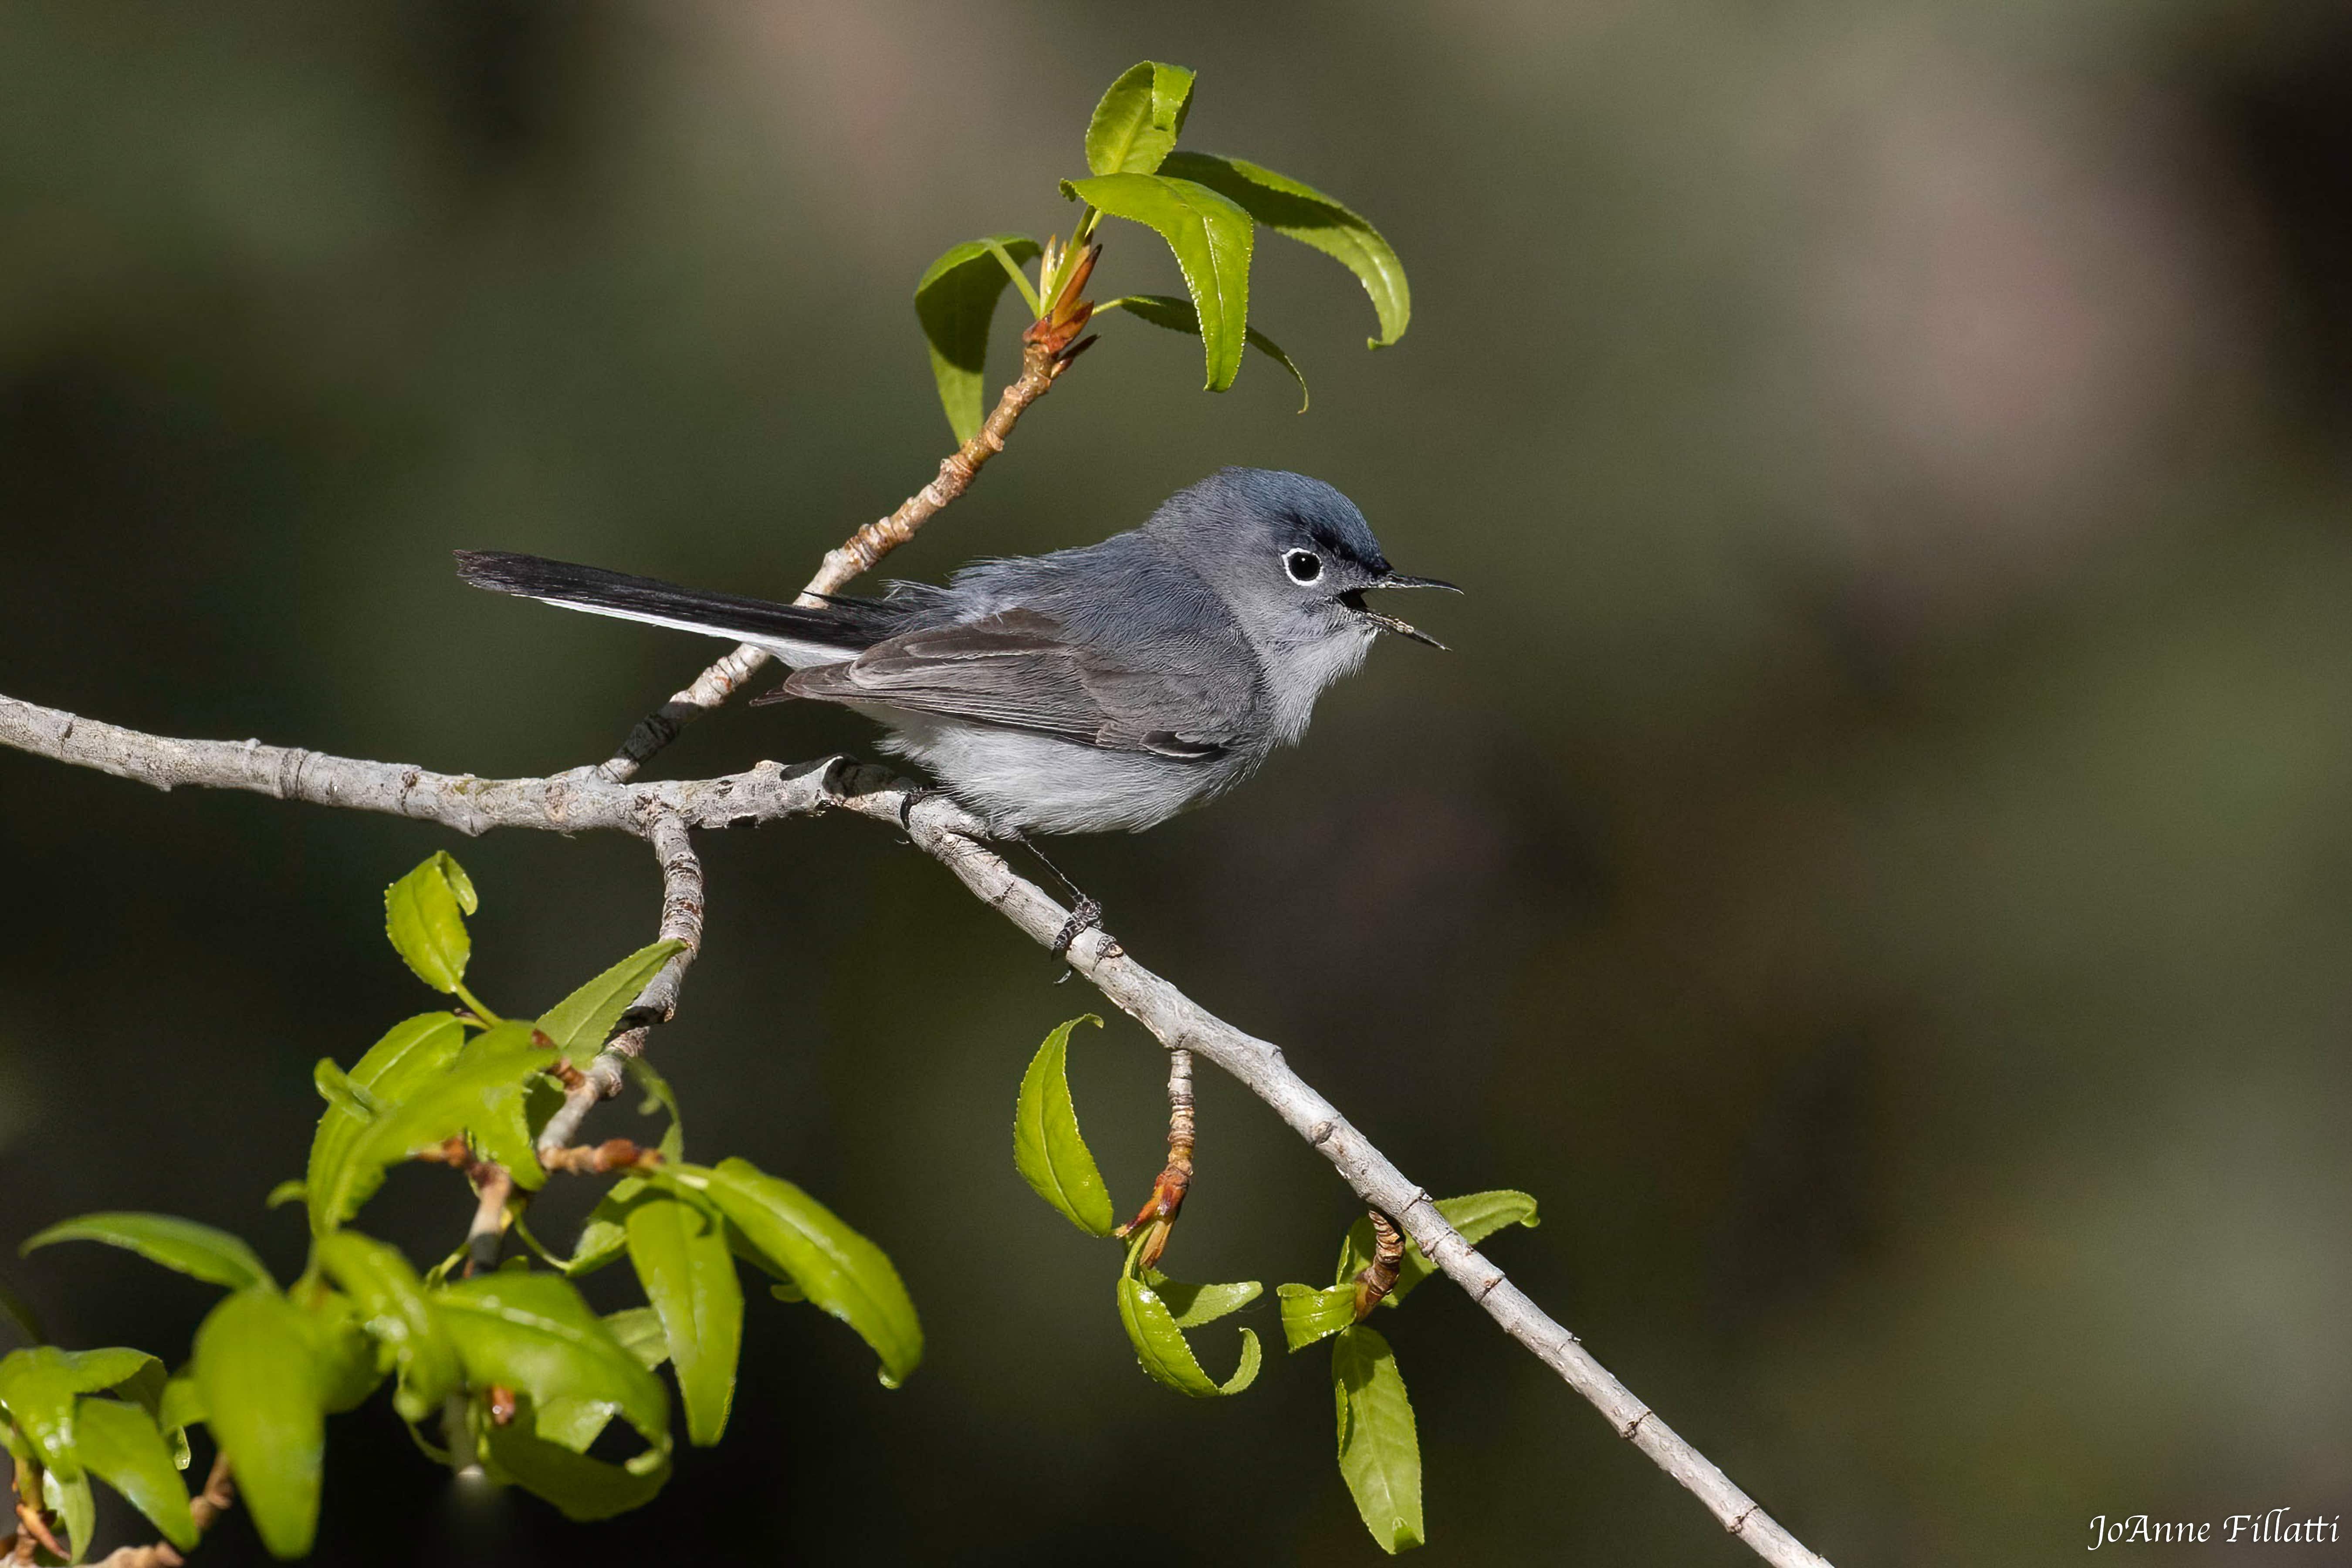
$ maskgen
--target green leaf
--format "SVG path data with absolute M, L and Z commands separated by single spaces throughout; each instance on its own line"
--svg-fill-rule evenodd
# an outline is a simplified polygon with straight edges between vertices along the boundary
M 0 1360 L 0 1404 L 46 1467 L 70 1482 L 80 1475 L 77 1459 L 76 1398 L 118 1387 L 161 1364 L 145 1353 L 120 1347 L 77 1353 L 44 1345 L 14 1352 Z
M 1342 1332 L 1333 1348 L 1333 1370 L 1339 1432 L 1339 1465 L 1368 1531 L 1387 1553 L 1419 1545 L 1425 1540 L 1421 1495 L 1421 1468 L 1413 1414 L 1391 1348 L 1379 1333 L 1358 1324 Z
M 1494 1189 L 1437 1201 L 1436 1207 L 1442 1216 L 1473 1246 L 1514 1223 L 1536 1228 L 1539 1224 L 1537 1201 L 1528 1194 L 1511 1189 Z M 1359 1219 L 1346 1233 L 1335 1282 L 1352 1285 L 1357 1274 L 1372 1262 L 1374 1243 L 1369 1218 Z M 1435 1270 L 1415 1243 L 1408 1241 L 1396 1282 L 1382 1302 L 1392 1307 Z
M 1263 1293 L 1261 1281 L 1200 1284 L 1174 1281 L 1149 1268 L 1140 1274 L 1146 1283 L 1158 1294 L 1180 1328 L 1200 1327 L 1243 1308 Z
M 1080 1133 L 1066 1075 L 1067 1047 L 1072 1030 L 1082 1021 L 1101 1028 L 1101 1018 L 1089 1014 L 1063 1023 L 1048 1034 L 1025 1071 L 1019 1089 L 1013 1131 L 1013 1155 L 1016 1167 L 1031 1187 L 1081 1230 L 1096 1237 L 1108 1237 L 1116 1226 L 1111 1199 L 1093 1157 Z
M 327 1414 L 340 1414 L 358 1407 L 380 1386 L 394 1365 L 394 1353 L 367 1332 L 360 1308 L 344 1293 L 321 1289 L 307 1300 L 304 1317 L 311 1337 L 311 1356 L 317 1371 L 320 1402 Z
M 205 1319 L 195 1335 L 194 1372 L 210 1430 L 235 1469 L 239 1494 L 268 1551 L 279 1559 L 307 1554 L 316 1534 L 326 1406 L 308 1315 L 273 1291 L 249 1289 L 226 1297 Z
M 626 1350 L 568 1281 L 556 1274 L 499 1272 L 454 1282 L 429 1297 L 439 1312 L 472 1387 L 497 1384 L 527 1395 L 541 1408 L 567 1398 L 622 1415 L 656 1448 L 667 1445 L 667 1396 L 660 1380 Z
M 1168 158 L 1163 172 L 1216 191 L 1247 212 L 1255 221 L 1339 260 L 1359 277 L 1373 305 L 1381 334 L 1367 341 L 1375 350 L 1393 343 L 1406 331 L 1411 311 L 1410 291 L 1400 259 L 1376 228 L 1344 204 L 1304 183 L 1243 160 L 1186 152 Z
M 741 1158 L 729 1158 L 714 1168 L 682 1164 L 656 1166 L 647 1174 L 656 1184 L 706 1194 L 736 1229 L 760 1266 L 792 1281 L 817 1306 L 850 1325 L 865 1339 L 881 1361 L 879 1377 L 886 1386 L 898 1387 L 920 1361 L 924 1337 L 915 1308 L 896 1269 L 882 1250 L 795 1185 L 764 1173 Z
M 459 1384 L 460 1373 L 456 1349 L 413 1267 L 396 1248 L 358 1233 L 343 1230 L 320 1238 L 315 1247 L 320 1266 L 352 1298 L 365 1333 L 390 1349 L 401 1380 L 394 1396 L 395 1409 L 406 1421 L 421 1421 L 433 1413 Z
M 1173 148 L 1190 110 L 1196 74 L 1186 68 L 1146 60 L 1122 73 L 1101 98 L 1091 117 L 1085 141 L 1087 166 L 1096 176 L 1127 172 L 1149 174 L 1156 171 Z
M 1192 1397 L 1212 1397 L 1238 1394 L 1249 1385 L 1259 1371 L 1262 1353 L 1254 1330 L 1242 1328 L 1243 1349 L 1237 1371 L 1222 1385 L 1212 1380 L 1201 1366 L 1167 1305 L 1151 1287 L 1133 1276 L 1122 1274 L 1117 1281 L 1118 1313 L 1143 1370 L 1157 1381 Z
M 79 1457 L 85 1467 L 136 1507 L 176 1548 L 193 1550 L 198 1538 L 186 1491 L 174 1463 L 172 1448 L 152 1416 L 139 1406 L 109 1399 L 84 1397 L 79 1401 L 77 1418 Z
M 190 1368 L 170 1377 L 165 1384 L 156 1412 L 159 1427 L 167 1431 L 183 1431 L 188 1427 L 204 1423 L 205 1416 L 202 1395 Z
M 265 1207 L 272 1210 L 289 1204 L 305 1202 L 308 1195 L 307 1182 L 301 1178 L 289 1178 L 275 1185 L 265 1197 Z
M 154 1213 L 111 1211 L 81 1216 L 49 1227 L 21 1244 L 20 1254 L 64 1240 L 94 1241 L 131 1250 L 162 1266 L 234 1291 L 249 1287 L 276 1288 L 273 1279 L 247 1244 L 231 1233 L 180 1218 Z
M 1157 327 L 1199 337 L 1200 331 L 1198 314 L 1191 301 L 1162 296 L 1127 296 L 1098 308 L 1095 313 L 1098 317 L 1111 309 L 1123 308 L 1139 319 Z M 1246 343 L 1277 362 L 1293 376 L 1302 391 L 1302 401 L 1298 412 L 1304 413 L 1310 405 L 1307 384 L 1299 369 L 1278 345 L 1253 326 L 1245 329 Z
M 404 1103 L 368 1124 L 348 1151 L 321 1198 L 314 1185 L 314 1201 L 331 1228 L 349 1218 L 358 1206 L 352 1194 L 373 1190 L 384 1168 L 464 1133 L 483 1155 L 504 1166 L 520 1187 L 530 1191 L 544 1184 L 544 1172 L 538 1163 L 526 1119 L 525 1096 L 529 1083 L 552 1065 L 553 1056 L 534 1043 L 532 1024 L 518 1022 L 499 1025 L 467 1040 L 446 1068 L 414 1086 Z
M 394 1026 L 352 1067 L 346 1077 L 352 1087 L 366 1092 L 378 1107 L 398 1108 L 422 1085 L 445 1071 L 465 1043 L 466 1033 L 456 1015 L 443 1011 L 416 1016 Z M 349 1169 L 348 1156 L 373 1120 L 331 1101 L 315 1132 L 304 1184 L 313 1235 L 324 1235 L 363 1205 L 382 1184 L 383 1167 L 379 1163 Z
M 470 954 L 470 940 L 463 917 L 478 909 L 478 898 L 469 878 L 447 852 L 438 852 L 385 890 L 386 932 L 392 945 L 420 979 L 443 993 L 456 993 L 462 984 Z
M 640 1114 L 652 1114 L 657 1110 L 666 1110 L 670 1119 L 656 1147 L 665 1160 L 674 1162 L 683 1158 L 682 1115 L 676 1094 L 665 1078 L 642 1057 L 631 1057 L 626 1063 L 626 1072 L 646 1093 L 639 1107 Z
M 659 1317 L 669 1356 L 675 1367 L 690 1442 L 699 1446 L 716 1444 L 726 1427 L 734 1390 L 744 1301 L 720 1218 L 699 1204 L 665 1192 L 646 1191 L 627 1206 L 625 1221 L 630 1256 L 646 1299 Z
M 1145 224 L 1167 240 L 1183 275 L 1201 324 L 1206 366 L 1206 390 L 1224 391 L 1236 375 L 1244 345 L 1254 225 L 1244 209 L 1205 185 L 1157 174 L 1115 173 L 1064 183 L 1064 191 L 1110 215 Z
M 1277 1288 L 1279 1309 L 1287 1349 L 1293 1353 L 1354 1324 L 1354 1288 L 1351 1283 L 1318 1290 L 1302 1284 L 1286 1283 Z
M 915 290 L 915 307 L 927 343 L 940 397 L 958 445 L 970 441 L 982 426 L 986 350 L 992 316 L 1009 277 L 994 253 L 999 248 L 1017 264 L 1035 259 L 1042 252 L 1036 242 L 1026 235 L 1003 235 L 955 246 L 938 257 L 923 274 Z
M 524 1409 L 508 1427 L 487 1426 L 484 1436 L 484 1453 L 494 1474 L 550 1502 L 572 1521 L 583 1521 L 603 1520 L 644 1505 L 658 1493 L 670 1473 L 666 1450 L 654 1449 L 624 1467 L 593 1459 L 567 1445 L 549 1440 L 543 1416 Z
M 88 1478 L 77 1471 L 69 1479 L 52 1468 L 42 1474 L 43 1500 L 48 1511 L 62 1517 L 70 1562 L 79 1562 L 90 1542 L 95 1517 L 94 1500 Z
M 595 1054 L 629 1006 L 673 956 L 686 950 L 687 943 L 670 938 L 643 947 L 596 976 L 542 1015 L 537 1028 L 551 1040 L 565 1061 L 580 1066 Z

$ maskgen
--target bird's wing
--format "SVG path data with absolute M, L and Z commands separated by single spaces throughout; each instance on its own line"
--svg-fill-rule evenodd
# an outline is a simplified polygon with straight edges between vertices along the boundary
M 1219 756 L 1237 738 L 1254 692 L 1209 648 L 1152 646 L 1147 654 L 1115 657 L 1071 640 L 1060 621 L 1033 609 L 1013 609 L 974 622 L 916 631 L 883 641 L 849 661 L 797 670 L 783 688 L 794 696 L 845 703 L 867 703 L 1046 734 L 1101 749 L 1148 752 L 1192 760 Z

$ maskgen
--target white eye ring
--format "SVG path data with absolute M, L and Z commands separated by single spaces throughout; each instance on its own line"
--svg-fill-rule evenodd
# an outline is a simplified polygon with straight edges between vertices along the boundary
M 1296 549 L 1286 553 L 1284 559 L 1286 571 L 1293 581 L 1302 584 L 1311 583 L 1318 580 L 1322 573 L 1321 559 L 1310 550 Z

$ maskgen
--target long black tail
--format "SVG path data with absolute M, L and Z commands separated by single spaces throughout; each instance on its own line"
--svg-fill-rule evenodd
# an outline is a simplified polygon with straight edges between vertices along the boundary
M 654 580 L 522 554 L 463 550 L 456 552 L 459 578 L 476 587 L 582 611 L 766 646 L 796 665 L 849 658 L 903 627 L 915 603 L 867 600 L 835 601 L 812 609 L 740 596 L 692 590 Z

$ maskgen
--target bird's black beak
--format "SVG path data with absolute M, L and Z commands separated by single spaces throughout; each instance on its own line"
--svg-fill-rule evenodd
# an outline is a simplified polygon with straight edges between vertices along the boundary
M 1341 595 L 1342 603 L 1361 619 L 1374 626 L 1443 651 L 1449 651 L 1444 644 L 1402 620 L 1369 609 L 1362 601 L 1362 589 Z M 1463 591 L 1452 583 L 1433 579 L 1390 573 L 1367 585 L 1370 589 L 1440 589 L 1459 593 Z

